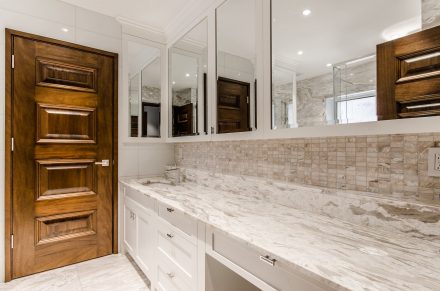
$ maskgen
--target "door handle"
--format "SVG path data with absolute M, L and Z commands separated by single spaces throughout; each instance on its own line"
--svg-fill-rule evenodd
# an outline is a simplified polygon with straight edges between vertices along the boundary
M 104 167 L 108 167 L 110 164 L 109 160 L 103 160 L 100 162 L 95 162 L 95 165 L 100 165 Z

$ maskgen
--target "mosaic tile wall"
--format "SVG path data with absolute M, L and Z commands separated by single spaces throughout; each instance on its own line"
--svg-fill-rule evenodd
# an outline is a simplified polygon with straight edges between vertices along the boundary
M 175 155 L 176 161 L 179 166 L 206 170 L 219 173 L 239 175 L 247 175 L 325 187 L 378 193 L 395 197 L 426 202 L 440 202 L 440 178 L 427 176 L 427 149 L 436 145 L 440 140 L 440 133 L 431 133 L 413 135 L 389 135 L 296 139 L 242 141 L 183 143 L 177 144 L 175 148 Z

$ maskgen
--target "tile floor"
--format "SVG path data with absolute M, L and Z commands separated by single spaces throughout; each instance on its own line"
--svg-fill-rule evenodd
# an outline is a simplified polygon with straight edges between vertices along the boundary
M 5 284 L 0 283 L 0 291 L 6 290 L 11 291 L 82 291 L 145 291 L 149 290 L 147 286 L 148 280 L 143 274 L 131 258 L 121 254 L 117 254 L 57 269 L 14 280 Z

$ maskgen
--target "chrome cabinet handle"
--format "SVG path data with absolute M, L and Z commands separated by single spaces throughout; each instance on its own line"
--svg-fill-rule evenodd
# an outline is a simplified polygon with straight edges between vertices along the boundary
M 100 162 L 95 162 L 95 165 L 101 165 L 103 167 L 108 167 L 110 165 L 110 161 L 108 160 L 103 160 Z
M 175 236 L 169 233 L 168 233 L 166 234 L 168 238 L 172 238 Z
M 261 261 L 262 261 L 272 266 L 272 267 L 275 266 L 276 260 L 277 259 L 272 259 L 267 255 L 265 256 L 261 256 L 259 257 Z
M 171 213 L 175 211 L 173 208 L 167 208 L 167 211 Z

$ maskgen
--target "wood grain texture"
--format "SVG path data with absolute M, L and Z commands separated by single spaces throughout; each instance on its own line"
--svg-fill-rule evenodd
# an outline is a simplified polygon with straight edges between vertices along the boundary
M 105 159 L 117 160 L 117 74 L 118 60 L 115 54 L 11 30 L 6 31 L 6 108 L 7 120 L 6 140 L 15 137 L 14 159 L 12 164 L 11 146 L 6 144 L 6 186 L 6 280 L 117 252 L 117 163 L 111 163 L 109 167 L 96 167 L 93 161 Z M 36 64 L 42 59 L 56 60 L 51 65 L 62 67 L 61 71 L 49 73 L 41 78 Z M 93 139 L 94 144 L 62 144 L 65 137 L 71 140 Z M 42 107 L 55 117 L 48 118 L 38 123 L 37 113 Z M 45 133 L 51 144 L 36 144 L 37 134 Z M 49 76 L 57 86 L 49 86 L 37 81 Z M 73 75 L 72 71 L 88 69 L 95 74 Z M 9 240 L 10 233 L 14 233 L 14 247 L 12 255 Z M 10 56 L 15 53 L 15 69 L 11 69 Z M 96 87 L 92 90 L 74 88 L 79 82 L 81 86 Z M 95 131 L 90 125 L 97 126 Z M 93 118 L 89 118 L 92 111 Z
M 439 115 L 440 107 L 434 105 L 440 103 L 440 26 L 439 26 L 403 37 L 377 46 L 377 105 L 378 119 L 380 120 L 429 116 Z
M 12 157 L 11 153 L 12 123 L 12 91 L 13 83 L 11 59 L 13 48 L 12 34 L 11 30 L 6 29 L 5 34 L 5 281 L 10 281 L 12 277 L 12 252 L 10 239 L 12 232 Z
M 217 82 L 217 133 L 225 133 L 250 131 L 250 114 L 249 100 L 250 84 L 234 80 L 223 78 L 219 78 Z

